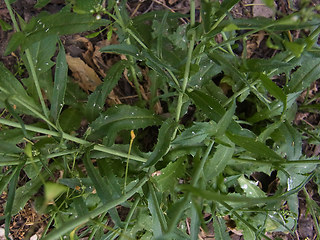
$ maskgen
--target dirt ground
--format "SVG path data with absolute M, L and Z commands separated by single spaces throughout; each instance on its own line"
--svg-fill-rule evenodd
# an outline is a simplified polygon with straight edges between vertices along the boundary
M 40 235 L 45 227 L 47 216 L 39 216 L 34 210 L 30 201 L 23 210 L 16 216 L 12 219 L 11 234 L 14 239 L 24 239 L 27 233 L 31 231 Z M 127 7 L 132 16 L 155 10 L 166 9 L 172 11 L 185 13 L 189 13 L 189 0 L 134 0 L 128 2 Z M 273 239 L 277 237 L 284 239 L 316 239 L 316 235 L 312 218 L 306 208 L 306 202 L 304 194 L 299 192 L 299 204 L 300 212 L 297 229 L 294 236 L 282 233 L 275 233 L 269 236 Z M 23 1 L 16 1 L 12 6 L 26 22 L 43 10 L 53 13 L 58 12 L 64 5 L 64 0 L 53 0 L 44 9 L 35 10 L 33 6 L 38 1 L 34 0 L 27 0 Z M 270 13 L 265 7 L 261 5 L 259 0 L 241 0 L 232 11 L 233 16 L 239 18 L 249 18 L 255 16 L 261 16 L 268 17 Z M 13 72 L 17 72 L 17 64 L 18 56 L 12 54 L 8 56 L 3 56 L 4 51 L 13 31 L 4 31 L 0 28 L 0 61 Z M 275 54 L 264 46 L 262 38 L 261 40 L 258 35 L 255 40 L 248 43 L 248 55 L 251 57 L 269 57 Z M 299 0 L 290 1 L 284 0 L 275 0 L 276 9 L 283 14 L 287 14 L 293 12 L 292 7 L 299 7 Z M 296 125 L 303 121 L 313 126 L 318 126 L 320 118 L 318 114 L 312 113 L 301 113 L 296 116 Z M 308 193 L 320 206 L 320 198 L 318 192 L 317 185 L 311 182 L 307 186 Z M 6 22 L 12 24 L 10 17 L 3 0 L 0 0 L 0 18 Z M 304 144 L 304 152 L 309 156 L 315 156 L 320 154 L 320 147 Z M 208 240 L 214 238 L 212 225 L 208 225 L 208 233 L 201 232 L 201 237 Z M 4 211 L 3 206 L 6 200 L 6 194 L 2 193 L 0 200 L 0 217 Z M 320 82 L 316 82 L 313 86 L 311 95 L 319 92 Z M 240 233 L 233 232 L 229 232 L 233 239 L 243 239 Z M 127 94 L 126 90 L 120 89 L 115 94 L 122 97 Z M 4 221 L 0 221 L 0 240 L 2 232 Z M 320 0 L 312 0 L 309 4 L 320 4 Z M 199 0 L 196 6 L 200 6 Z M 289 2 L 294 5 L 289 5 Z

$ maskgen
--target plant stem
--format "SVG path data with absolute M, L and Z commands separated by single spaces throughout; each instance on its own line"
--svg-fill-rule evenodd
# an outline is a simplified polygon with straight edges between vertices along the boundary
M 129 212 L 126 218 L 125 226 L 124 227 L 122 231 L 122 233 L 120 237 L 120 240 L 124 240 L 126 238 L 126 234 L 125 234 L 128 227 L 131 219 L 137 207 L 139 202 L 140 202 L 140 196 L 138 196 L 135 200 L 132 207 L 131 207 Z
M 49 114 L 43 97 L 42 94 L 38 78 L 36 73 L 31 54 L 29 49 L 26 49 L 25 52 L 27 59 L 31 72 L 32 78 L 33 78 L 36 89 L 42 108 L 42 110 L 48 120 L 49 118 Z M 20 29 L 17 23 L 10 4 L 8 0 L 5 0 L 5 3 L 10 15 L 12 21 L 14 25 L 16 32 L 20 32 Z
M 191 39 L 189 43 L 189 47 L 187 55 L 187 59 L 185 67 L 184 76 L 181 88 L 181 90 L 179 93 L 177 106 L 176 117 L 176 122 L 179 122 L 180 117 L 183 103 L 183 97 L 185 93 L 186 87 L 189 80 L 190 68 L 192 59 L 192 55 L 195 43 L 196 33 L 194 29 L 193 29 Z M 190 0 L 190 16 L 191 21 L 190 23 L 192 29 L 194 27 L 195 23 L 195 0 Z
M 60 137 L 67 140 L 72 141 L 76 143 L 84 145 L 88 145 L 93 144 L 90 142 L 73 136 L 63 132 L 57 132 L 45 129 L 32 126 L 28 125 L 25 125 L 25 129 L 29 131 L 31 131 L 48 135 L 58 137 Z M 107 153 L 113 155 L 118 156 L 123 158 L 127 158 L 127 153 L 120 152 L 104 146 L 102 145 L 95 144 L 93 148 L 93 150 L 94 150 Z M 4 119 L 0 119 L 0 124 L 2 124 L 13 127 L 17 128 L 21 128 L 21 124 Z M 148 160 L 147 159 L 137 156 L 132 155 L 131 154 L 130 159 L 135 160 L 141 162 L 145 162 Z

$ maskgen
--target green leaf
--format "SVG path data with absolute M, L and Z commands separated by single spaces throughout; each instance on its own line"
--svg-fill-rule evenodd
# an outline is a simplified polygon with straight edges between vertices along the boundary
M 180 157 L 177 161 L 173 162 L 170 162 L 165 168 L 161 169 L 161 174 L 154 177 L 155 181 L 157 182 L 157 186 L 158 186 L 161 192 L 167 192 L 171 193 L 174 192 L 175 187 L 178 183 L 178 179 L 183 176 L 184 176 L 187 164 L 184 163 L 185 159 L 186 158 Z
M 228 233 L 226 228 L 226 224 L 223 218 L 221 217 L 216 216 L 213 218 L 213 222 L 214 234 L 216 240 L 226 240 L 231 239 Z
M 217 100 L 213 97 L 203 92 L 198 90 L 194 90 L 194 91 L 187 93 L 188 95 L 193 101 L 197 106 L 200 109 L 212 120 L 218 123 L 221 118 L 222 118 L 226 111 L 225 110 L 221 105 L 218 100 Z M 226 131 L 228 131 L 233 132 L 231 133 L 247 136 L 254 136 L 254 134 L 249 131 L 242 129 L 241 126 L 232 119 L 230 124 Z
M 162 125 L 159 131 L 158 137 L 158 141 L 154 150 L 150 156 L 148 160 L 144 165 L 143 167 L 147 167 L 151 166 L 155 164 L 168 152 L 171 145 L 171 140 L 176 130 L 177 124 L 176 122 L 171 119 L 167 119 Z
M 266 195 L 254 182 L 247 179 L 243 176 L 242 176 L 238 178 L 238 182 L 240 186 L 246 195 L 248 197 L 257 198 L 261 198 L 266 196 Z
M 153 222 L 153 232 L 154 238 L 157 238 L 162 237 L 167 228 L 167 224 L 162 210 L 160 209 L 159 198 L 156 193 L 154 186 L 149 182 L 148 185 L 148 207 L 152 216 Z M 159 193 L 158 190 L 157 193 Z
M 217 124 L 213 123 L 215 122 L 209 121 L 211 122 L 194 122 L 194 124 L 190 127 L 186 129 L 179 135 L 176 138 L 172 143 L 173 146 L 189 146 L 196 145 L 204 141 L 208 136 L 212 136 L 217 129 Z
M 118 44 L 114 45 L 111 45 L 105 46 L 101 48 L 100 49 L 101 52 L 112 53 L 124 54 L 127 55 L 135 57 L 139 57 L 139 50 L 136 46 L 127 44 Z
M 221 67 L 225 73 L 231 76 L 234 81 L 238 82 L 240 81 L 244 83 L 245 85 L 250 86 L 250 85 L 245 76 L 242 72 L 240 72 L 237 65 L 236 65 L 239 60 L 237 57 L 233 57 L 226 54 L 223 54 L 217 51 L 215 51 L 209 54 L 209 58 L 217 62 Z
M 61 194 L 67 191 L 68 188 L 65 186 L 64 185 L 52 182 L 46 182 L 44 185 L 45 199 L 47 203 L 54 200 L 56 198 Z
M 302 91 L 303 90 L 310 86 L 310 84 L 318 79 L 320 74 L 320 56 L 316 55 L 314 56 L 310 54 L 305 54 L 307 55 L 302 56 L 302 59 L 303 63 L 298 70 L 294 72 L 291 76 L 291 78 L 288 85 L 288 90 L 290 93 Z
M 77 109 L 73 108 L 68 108 L 62 112 L 59 118 L 59 122 L 60 126 L 64 132 L 69 133 L 76 130 L 80 127 L 82 119 L 83 119 L 83 113 Z
M 4 140 L 0 140 L 0 152 L 2 153 L 6 153 L 10 154 L 15 153 L 21 153 L 22 151 L 23 150 L 19 148 L 15 145 L 17 144 L 12 143 L 8 143 L 8 142 Z
M 14 170 L 12 174 L 14 176 L 10 179 L 8 191 L 8 195 L 6 201 L 7 201 L 4 212 L 5 218 L 5 232 L 7 239 L 11 239 L 9 237 L 9 228 L 12 215 L 14 215 L 15 214 L 14 209 L 14 201 L 17 200 L 16 192 L 16 188 L 18 181 L 21 169 L 23 166 L 23 164 L 17 165 L 19 166 L 14 167 Z
M 117 105 L 110 108 L 102 115 L 98 118 L 90 125 L 92 132 L 87 139 L 91 139 L 91 140 L 100 138 L 105 137 L 104 141 L 108 144 L 112 145 L 116 136 L 119 131 L 124 130 L 131 130 L 140 128 L 144 128 L 148 126 L 156 125 L 160 125 L 162 121 L 158 117 L 148 110 L 133 106 L 125 105 Z
M 45 181 L 50 175 L 48 171 L 44 171 L 44 172 L 40 174 L 35 178 L 31 180 L 24 185 L 20 187 L 16 190 L 16 194 L 15 201 L 14 201 L 12 213 L 15 214 L 19 212 L 25 205 L 30 198 L 38 191 L 41 186 L 43 186 L 43 181 Z M 56 167 L 54 164 L 49 167 L 52 172 Z
M 79 14 L 91 13 L 90 12 L 90 10 L 94 10 L 94 8 L 101 2 L 98 0 L 89 0 L 91 1 L 83 0 L 77 0 L 73 6 L 73 11 Z
M 23 32 L 15 33 L 9 43 L 5 52 L 6 55 L 13 51 L 21 44 L 23 50 L 29 47 L 35 42 L 39 41 L 44 38 L 50 35 L 64 35 L 77 33 L 96 29 L 101 26 L 106 26 L 110 21 L 103 19 L 98 20 L 90 14 L 77 14 L 69 12 L 60 11 L 59 13 L 54 14 L 50 15 L 43 13 L 38 16 L 30 21 Z
M 103 109 L 106 99 L 107 96 L 116 85 L 121 77 L 123 72 L 127 65 L 127 61 L 122 60 L 113 65 L 108 71 L 103 83 L 103 84 L 99 85 L 93 93 L 89 96 L 88 101 L 85 108 L 86 115 L 89 121 L 92 121 L 97 118 L 102 109 Z
M 287 50 L 291 51 L 295 56 L 297 58 L 299 58 L 303 52 L 305 47 L 306 47 L 306 44 L 300 44 L 296 42 L 284 41 L 284 46 L 285 46 Z
M 36 4 L 33 6 L 36 8 L 41 8 L 46 6 L 51 0 L 38 0 Z
M 228 163 L 228 162 L 232 157 L 235 150 L 234 146 L 232 147 L 227 147 L 221 144 L 217 146 L 213 156 L 208 158 L 203 169 L 205 178 L 207 181 L 210 180 L 214 181 L 214 180 L 225 168 Z M 232 144 L 230 141 L 227 143 Z
M 222 117 L 219 121 L 216 128 L 217 129 L 216 136 L 222 136 L 226 131 L 233 119 L 233 116 L 235 112 L 236 106 L 236 104 L 234 100 L 231 106 Z
M 283 160 L 281 156 L 280 156 L 264 144 L 256 139 L 249 137 L 242 136 L 233 134 L 228 132 L 226 134 L 229 139 L 237 145 L 243 148 L 261 158 L 264 158 L 278 160 L 282 161 Z
M 119 195 L 112 192 L 110 186 L 104 181 L 99 172 L 97 168 L 94 167 L 91 161 L 90 154 L 89 150 L 85 155 L 85 157 L 83 161 L 89 176 L 97 192 L 97 193 L 103 204 L 107 204 L 109 202 L 118 198 L 119 198 Z M 117 226 L 121 226 L 121 221 L 119 217 L 118 213 L 115 208 L 113 208 L 109 210 L 109 212 L 113 220 L 116 224 Z
M 288 160 L 299 160 L 302 154 L 302 142 L 301 133 L 295 128 L 287 121 L 283 123 L 282 123 L 272 135 L 272 139 L 274 140 L 276 145 L 280 148 L 276 150 L 280 153 L 284 154 Z
M 282 89 L 277 86 L 271 79 L 264 74 L 260 74 L 260 79 L 263 85 L 268 91 L 269 93 L 284 103 L 286 103 L 286 96 L 282 90 Z
M 68 65 L 66 61 L 65 49 L 64 48 L 62 44 L 60 44 L 60 47 L 56 62 L 55 76 L 54 83 L 53 92 L 51 102 L 51 108 L 50 110 L 51 116 L 56 122 L 59 118 L 59 116 L 64 104 L 64 99 L 67 85 L 68 75 L 67 77 L 68 71 Z
M 6 56 L 8 55 L 16 49 L 18 48 L 18 47 L 24 39 L 25 37 L 24 33 L 22 32 L 17 32 L 15 33 L 14 33 L 11 37 L 9 42 L 4 53 L 4 56 Z
M 276 56 L 270 59 L 245 59 L 245 71 L 250 72 L 259 72 L 257 73 L 270 72 L 276 70 L 281 70 L 288 67 L 291 69 L 292 67 L 290 63 L 284 62 L 284 59 L 278 59 L 282 54 L 277 54 Z
M 31 54 L 34 67 L 38 76 L 42 73 L 43 73 L 49 70 L 54 66 L 54 62 L 51 60 L 54 55 L 56 51 L 56 44 L 58 39 L 56 35 L 51 35 L 45 37 L 39 41 L 34 43 L 29 47 L 30 53 Z M 29 73 L 31 72 L 26 56 L 24 54 L 23 59 L 25 64 L 27 68 Z
M 29 96 L 22 85 L 3 64 L 4 63 L 0 63 L 0 92 L 1 90 L 0 98 L 0 102 L 4 103 L 7 99 L 8 98 L 10 103 L 12 103 L 16 105 L 17 109 L 18 112 L 22 112 L 26 114 L 33 114 L 29 110 L 25 108 L 25 104 L 40 112 L 41 111 L 38 104 L 35 103 L 33 99 Z M 18 98 L 21 101 L 17 101 Z
M 12 29 L 11 25 L 0 19 L 0 27 L 2 28 L 2 32 L 3 30 L 4 32 Z

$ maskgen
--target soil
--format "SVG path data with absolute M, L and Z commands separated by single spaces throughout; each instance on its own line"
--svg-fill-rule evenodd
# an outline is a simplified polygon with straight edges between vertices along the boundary
M 12 218 L 10 230 L 13 239 L 25 239 L 27 232 L 29 237 L 33 234 L 40 233 L 47 225 L 46 216 L 39 215 L 34 209 L 29 201 L 25 208 L 16 216 Z M 165 9 L 175 12 L 189 13 L 189 0 L 133 0 L 128 2 L 127 8 L 132 17 L 151 11 Z M 306 200 L 302 191 L 299 195 L 299 214 L 298 227 L 295 233 L 295 237 L 289 234 L 279 233 L 270 234 L 271 239 L 314 239 L 317 237 L 315 232 L 313 220 L 306 206 Z M 53 0 L 45 7 L 41 9 L 35 9 L 36 0 L 28 0 L 24 1 L 17 1 L 12 5 L 16 12 L 27 22 L 41 11 L 46 11 L 53 13 L 60 11 L 64 6 L 64 0 Z M 261 58 L 268 58 L 274 55 L 275 51 L 268 49 L 265 43 L 265 34 L 259 33 L 247 41 L 247 47 L 248 57 Z M 264 16 L 268 13 L 259 4 L 253 7 L 253 3 L 257 4 L 257 0 L 242 0 L 233 8 L 231 12 L 234 17 L 241 18 L 249 18 L 253 16 Z M 16 74 L 19 59 L 18 52 L 5 56 L 3 54 L 13 31 L 4 31 L 0 28 L 0 61 L 9 69 Z M 133 89 L 124 79 L 120 85 L 114 90 L 115 102 L 133 101 L 132 99 L 134 94 Z M 301 112 L 296 116 L 295 124 L 307 124 L 315 127 L 319 125 L 320 118 L 319 114 L 306 112 Z M 283 0 L 275 0 L 275 7 L 279 13 L 284 15 L 292 12 L 294 7 L 298 7 L 301 1 L 297 0 L 289 1 Z M 316 183 L 311 182 L 307 184 L 308 195 L 320 205 L 320 199 Z M 310 98 L 319 92 L 320 82 L 316 82 L 311 87 L 308 93 L 304 92 L 298 100 L 298 103 L 303 101 L 307 96 Z M 304 144 L 303 147 L 304 153 L 308 156 L 318 156 L 320 152 L 320 146 Z M 74 35 L 63 38 L 67 51 L 74 56 L 73 50 L 83 53 L 89 50 L 80 47 L 77 49 L 72 49 L 67 45 L 79 36 Z M 3 21 L 12 24 L 10 17 L 4 2 L 0 0 L 0 16 Z M 214 233 L 212 224 L 208 223 L 208 232 L 201 231 L 200 236 L 203 239 L 214 239 Z M 4 212 L 3 205 L 6 199 L 5 191 L 0 197 L 0 217 Z M 240 233 L 232 231 L 230 227 L 230 236 L 234 239 L 243 239 Z M 312 0 L 309 4 L 315 6 L 320 3 L 320 0 Z M 4 228 L 4 221 L 0 221 L 0 227 Z M 196 6 L 200 7 L 200 1 L 196 1 Z M 91 42 L 90 44 L 96 45 L 98 42 Z M 2 234 L 0 230 L 0 240 Z

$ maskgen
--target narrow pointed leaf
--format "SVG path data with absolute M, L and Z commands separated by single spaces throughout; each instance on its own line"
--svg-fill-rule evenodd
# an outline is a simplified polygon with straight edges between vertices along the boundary
M 302 57 L 303 58 L 305 63 L 301 65 L 301 66 L 298 70 L 293 73 L 288 85 L 288 90 L 290 93 L 302 91 L 303 90 L 310 86 L 310 84 L 318 79 L 320 74 L 320 56 L 307 55 Z
M 127 61 L 120 61 L 115 64 L 108 70 L 107 75 L 104 80 L 103 84 L 99 85 L 93 93 L 89 96 L 88 101 L 86 105 L 85 111 L 88 119 L 92 121 L 97 118 L 99 114 L 103 108 L 106 100 L 106 98 L 113 88 L 115 87 L 122 75 L 123 71 L 127 65 Z
M 94 167 L 91 161 L 90 154 L 91 153 L 87 152 L 84 159 L 84 164 L 88 173 L 88 175 L 92 181 L 93 184 L 97 192 L 97 193 L 103 204 L 107 204 L 109 202 L 118 198 L 119 197 L 118 195 L 114 195 L 110 192 L 110 188 L 103 179 L 100 174 L 97 168 Z M 119 216 L 118 213 L 115 208 L 109 209 L 109 213 L 116 224 L 116 225 L 121 226 L 121 221 Z
M 109 24 L 109 20 L 101 19 L 97 20 L 93 15 L 89 14 L 77 14 L 70 12 L 61 11 L 61 12 L 51 15 L 43 13 L 36 17 L 30 20 L 30 21 L 26 26 L 23 32 L 15 33 L 10 41 L 6 50 L 4 54 L 8 54 L 16 49 L 20 44 L 24 50 L 34 43 L 50 35 L 64 35 L 77 33 L 86 31 L 90 30 L 94 30 L 101 26 L 105 26 Z
M 268 91 L 269 93 L 284 103 L 286 103 L 286 96 L 280 87 L 279 87 L 269 78 L 265 75 L 264 74 L 260 74 L 260 79 L 263 85 Z
M 114 53 L 123 54 L 135 57 L 138 57 L 139 55 L 139 49 L 133 45 L 125 44 L 118 44 L 114 45 L 109 45 L 101 48 L 100 51 L 103 52 L 110 53 Z
M 242 136 L 233 134 L 231 133 L 226 133 L 227 137 L 233 142 L 237 145 L 243 148 L 261 158 L 273 159 L 278 160 L 283 160 L 281 156 L 280 156 L 264 144 L 256 139 L 249 137 Z
M 186 160 L 182 157 L 181 158 L 174 162 L 170 162 L 165 168 L 161 169 L 161 175 L 157 176 L 154 177 L 161 192 L 170 192 L 168 193 L 174 192 L 175 187 L 178 183 L 178 179 L 184 176 L 187 165 L 183 162 Z
M 9 236 L 9 229 L 11 218 L 11 216 L 15 214 L 13 211 L 14 201 L 16 198 L 16 185 L 17 185 L 21 169 L 22 169 L 23 165 L 24 164 L 19 164 L 21 165 L 16 166 L 12 174 L 13 176 L 10 181 L 9 184 L 8 192 L 8 196 L 6 200 L 7 202 L 4 212 L 5 218 L 5 233 L 7 238 L 10 239 Z
M 216 128 L 217 129 L 216 136 L 222 136 L 225 132 L 229 126 L 233 119 L 233 116 L 235 112 L 236 106 L 235 100 L 231 106 L 226 112 L 223 116 L 219 121 Z
M 227 234 L 227 230 L 225 222 L 222 217 L 219 217 L 215 216 L 213 220 L 213 224 L 214 230 L 215 235 L 214 235 L 216 240 L 227 240 L 231 239 L 228 233 Z
M 144 167 L 148 167 L 153 165 L 157 163 L 169 150 L 171 144 L 171 140 L 176 129 L 177 125 L 177 123 L 171 119 L 167 119 L 162 125 L 159 131 L 158 141 L 154 150 L 147 161 L 144 165 Z
M 64 104 L 64 99 L 67 85 L 68 75 L 67 77 L 68 71 L 68 66 L 66 60 L 65 50 L 62 44 L 60 46 L 59 53 L 57 57 L 55 75 L 53 91 L 51 102 L 51 110 L 50 108 L 51 117 L 56 121 L 58 120 L 59 116 Z
M 214 178 L 218 176 L 224 169 L 228 163 L 228 161 L 232 158 L 234 151 L 234 147 L 227 147 L 223 145 L 218 145 L 213 156 L 211 157 L 206 161 L 204 169 L 203 169 L 206 180 L 214 180 Z

